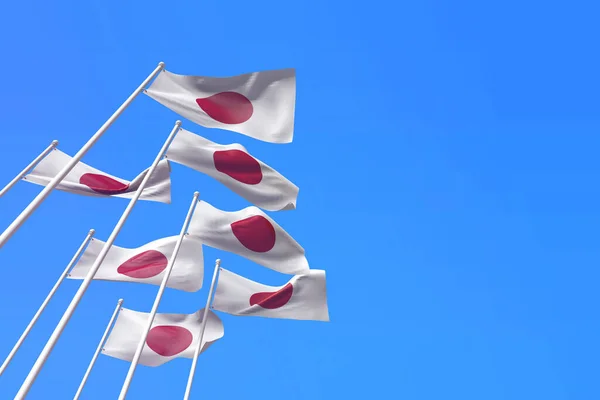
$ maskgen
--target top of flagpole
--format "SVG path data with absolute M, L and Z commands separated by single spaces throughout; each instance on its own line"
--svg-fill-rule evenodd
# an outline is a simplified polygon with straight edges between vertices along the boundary
M 33 213 L 56 187 L 94 145 L 123 112 L 145 88 L 165 67 L 165 63 L 161 61 L 158 65 L 133 92 L 112 115 L 80 149 L 62 169 L 55 176 L 27 207 L 21 213 L 0 235 L 0 250 L 4 245 Z
M 51 152 L 58 146 L 58 140 L 53 140 L 49 146 L 41 153 L 30 163 L 2 189 L 0 189 L 0 197 L 7 193 L 10 189 L 26 176 L 27 173 L 33 168 Z

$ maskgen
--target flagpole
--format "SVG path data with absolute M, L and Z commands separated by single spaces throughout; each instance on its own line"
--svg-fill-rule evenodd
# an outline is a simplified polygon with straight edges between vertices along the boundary
M 37 164 L 44 158 L 53 150 L 56 148 L 59 142 L 55 140 L 41 153 L 29 164 L 11 181 L 0 191 L 0 198 L 5 194 L 18 182 Z
M 202 343 L 207 322 L 208 316 L 208 311 L 209 311 L 215 285 L 220 267 L 220 259 L 217 259 L 215 265 L 213 276 L 207 300 L 201 325 L 199 340 L 196 347 L 191 366 L 187 384 L 186 389 L 184 396 L 184 400 L 188 400 L 190 395 L 195 373 L 197 362 L 200 352 L 202 348 Z
M 185 219 L 171 257 L 165 271 L 164 276 L 158 291 L 144 330 L 137 347 L 121 391 L 118 400 L 124 400 L 128 391 L 147 338 L 148 333 L 150 330 L 160 302 L 168 281 L 170 275 L 174 266 L 175 262 L 177 256 L 187 231 L 188 226 L 191 220 L 196 205 L 198 201 L 199 192 L 195 192 L 189 210 Z
M 49 195 L 53 190 L 75 166 L 108 129 L 121 114 L 145 88 L 150 81 L 164 69 L 165 64 L 161 61 L 156 68 L 99 129 L 81 148 L 71 159 L 44 188 L 36 197 L 6 229 L 0 236 L 0 250 L 4 245 Z
M 181 121 L 177 121 L 175 125 L 139 186 L 112 232 L 89 271 L 45 346 L 18 392 L 14 400 L 22 400 L 26 396 L 63 331 L 73 314 L 80 301 L 119 233 L 148 182 L 176 134 L 180 130 Z
M 94 354 L 86 372 L 75 395 L 73 400 L 78 400 L 86 383 L 88 378 L 95 363 L 101 351 L 110 330 L 118 314 L 122 307 L 123 299 L 119 299 L 119 300 L 110 320 L 102 337 Z
M 93 236 L 95 232 L 94 229 L 91 229 L 71 260 L 47 296 L 13 348 L 5 360 L 0 368 L 0 377 L 5 370 L 36 323 L 59 287 L 64 280 L 69 271 L 78 259 Z

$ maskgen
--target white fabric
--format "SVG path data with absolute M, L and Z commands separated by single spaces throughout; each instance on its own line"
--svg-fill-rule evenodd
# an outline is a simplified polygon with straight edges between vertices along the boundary
M 236 150 L 248 154 L 247 150 L 240 144 L 221 145 L 208 140 L 193 133 L 182 129 L 176 136 L 168 149 L 167 156 L 169 160 L 186 166 L 216 179 L 233 191 L 255 205 L 269 211 L 290 210 L 295 208 L 297 196 L 299 191 L 298 187 L 284 177 L 275 170 L 261 161 L 253 157 L 260 166 L 259 175 L 260 182 L 253 184 L 244 183 L 223 172 L 222 162 L 217 165 L 214 152 L 232 151 Z M 228 164 L 235 170 L 241 170 L 237 164 L 232 163 Z
M 185 118 L 207 128 L 217 128 L 237 132 L 264 141 L 274 143 L 289 143 L 293 140 L 296 86 L 295 69 L 283 69 L 250 73 L 229 77 L 211 77 L 180 75 L 163 70 L 145 92 L 151 98 Z M 219 122 L 207 114 L 196 102 L 198 98 L 202 99 L 223 92 L 232 92 L 242 94 L 252 103 L 253 111 L 251 117 L 243 122 L 232 124 Z
M 307 272 L 309 268 L 304 249 L 284 230 L 262 211 L 256 207 L 248 207 L 239 211 L 231 212 L 222 211 L 203 201 L 199 201 L 197 205 L 188 229 L 188 233 L 199 238 L 205 245 L 242 256 L 267 268 L 286 274 L 299 274 Z M 254 216 L 261 216 L 271 223 L 275 233 L 275 244 L 268 252 L 256 252 L 245 247 L 236 237 L 233 232 L 232 223 Z
M 56 187 L 57 190 L 83 195 L 101 197 L 109 197 L 132 198 L 142 181 L 148 169 L 144 170 L 131 182 L 116 177 L 79 162 L 75 166 Z M 165 159 L 160 161 L 148 182 L 141 195 L 140 200 L 154 201 L 169 204 L 171 200 L 170 166 L 168 161 Z M 29 182 L 45 186 L 62 170 L 65 165 L 71 161 L 72 157 L 56 149 L 49 154 L 27 175 L 23 179 Z M 85 174 L 95 174 L 107 177 L 128 186 L 126 190 L 118 194 L 106 194 L 100 193 L 81 183 L 80 178 Z
M 171 236 L 150 242 L 140 247 L 131 249 L 112 245 L 105 259 L 94 276 L 94 280 L 100 280 L 130 282 L 160 285 L 164 276 L 166 268 L 156 276 L 144 278 L 134 278 L 118 272 L 118 268 L 133 257 L 149 250 L 157 251 L 163 254 L 167 261 L 171 260 L 178 236 Z M 186 235 L 183 241 L 176 259 L 175 264 L 167 282 L 167 287 L 188 292 L 195 292 L 201 289 L 203 281 L 203 271 L 204 267 L 202 244 L 198 239 Z M 93 265 L 105 243 L 97 239 L 93 239 L 67 277 L 71 279 L 84 279 Z
M 288 283 L 277 287 L 263 285 L 221 268 L 219 274 L 218 283 L 212 306 L 216 310 L 239 316 L 254 316 L 300 320 L 306 320 L 329 321 L 326 288 L 325 270 L 310 270 L 307 274 L 294 276 Z M 272 305 L 276 303 L 286 303 L 276 308 L 264 308 L 255 301 L 251 302 L 251 297 L 257 293 L 271 293 L 267 299 Z M 285 289 L 288 284 L 294 289 L 279 294 L 285 294 L 283 301 L 275 294 L 278 290 Z
M 102 353 L 108 356 L 131 362 L 148 320 L 150 314 L 122 308 L 102 351 Z M 175 358 L 188 358 L 192 359 L 199 339 L 204 308 L 193 314 L 156 314 L 151 328 L 162 326 L 175 326 L 187 329 L 194 336 L 191 344 L 183 351 L 175 355 L 166 357 L 159 354 L 149 348 L 147 340 L 142 352 L 139 363 L 146 366 L 159 366 Z M 215 313 L 209 310 L 208 317 L 202 343 L 202 353 L 216 341 L 224 336 L 224 328 L 222 322 Z

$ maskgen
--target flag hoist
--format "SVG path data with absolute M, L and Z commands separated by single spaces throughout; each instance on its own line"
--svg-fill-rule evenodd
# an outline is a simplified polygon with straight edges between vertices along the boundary
M 94 145 L 123 112 L 145 88 L 165 67 L 164 63 L 160 62 L 156 68 L 113 114 L 97 131 L 80 149 L 73 157 L 56 175 L 35 198 L 21 213 L 4 231 L 0 236 L 0 250 L 4 245 L 40 205 L 63 179 L 77 164 L 83 157 Z
M 93 265 L 89 271 L 62 317 L 19 390 L 15 398 L 19 400 L 24 399 L 45 363 L 83 296 L 90 284 L 103 261 L 142 193 L 146 185 L 151 178 L 158 165 L 161 161 L 171 142 L 179 130 L 182 122 L 177 120 L 174 126 L 136 191 L 103 247 Z

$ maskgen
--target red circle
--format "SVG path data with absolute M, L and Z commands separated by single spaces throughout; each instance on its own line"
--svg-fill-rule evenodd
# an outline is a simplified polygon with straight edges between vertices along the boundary
M 262 216 L 257 215 L 232 223 L 231 228 L 234 235 L 244 247 L 252 251 L 260 253 L 268 252 L 274 247 L 276 240 L 276 234 L 275 229 L 269 220 Z
M 293 294 L 293 285 L 289 283 L 279 290 L 275 292 L 262 292 L 256 293 L 251 296 L 249 301 L 251 306 L 256 304 L 263 308 L 268 309 L 276 309 L 282 307 L 289 302 Z
M 170 357 L 179 354 L 188 348 L 191 344 L 193 340 L 193 334 L 187 329 L 179 326 L 167 325 L 153 327 L 148 333 L 146 343 L 148 347 L 161 356 Z
M 199 107 L 209 116 L 213 119 L 224 124 L 240 124 L 249 120 L 253 114 L 253 106 L 250 100 L 240 93 L 232 92 L 221 92 L 205 98 L 197 98 L 196 101 Z
M 129 189 L 129 185 L 115 180 L 115 179 L 103 175 L 91 173 L 85 173 L 79 178 L 79 183 L 87 186 L 95 192 L 107 195 L 111 195 L 120 194 L 127 191 Z
M 250 155 L 240 150 L 227 150 L 225 151 L 215 151 L 213 154 L 213 159 L 215 167 L 219 172 L 223 173 L 240 182 L 251 185 L 255 185 L 261 182 L 263 177 L 260 163 Z
M 160 252 L 155 250 L 148 250 L 132 257 L 120 265 L 117 269 L 117 273 L 133 278 L 143 279 L 153 277 L 158 275 L 165 270 L 168 264 L 168 260 L 166 256 Z

